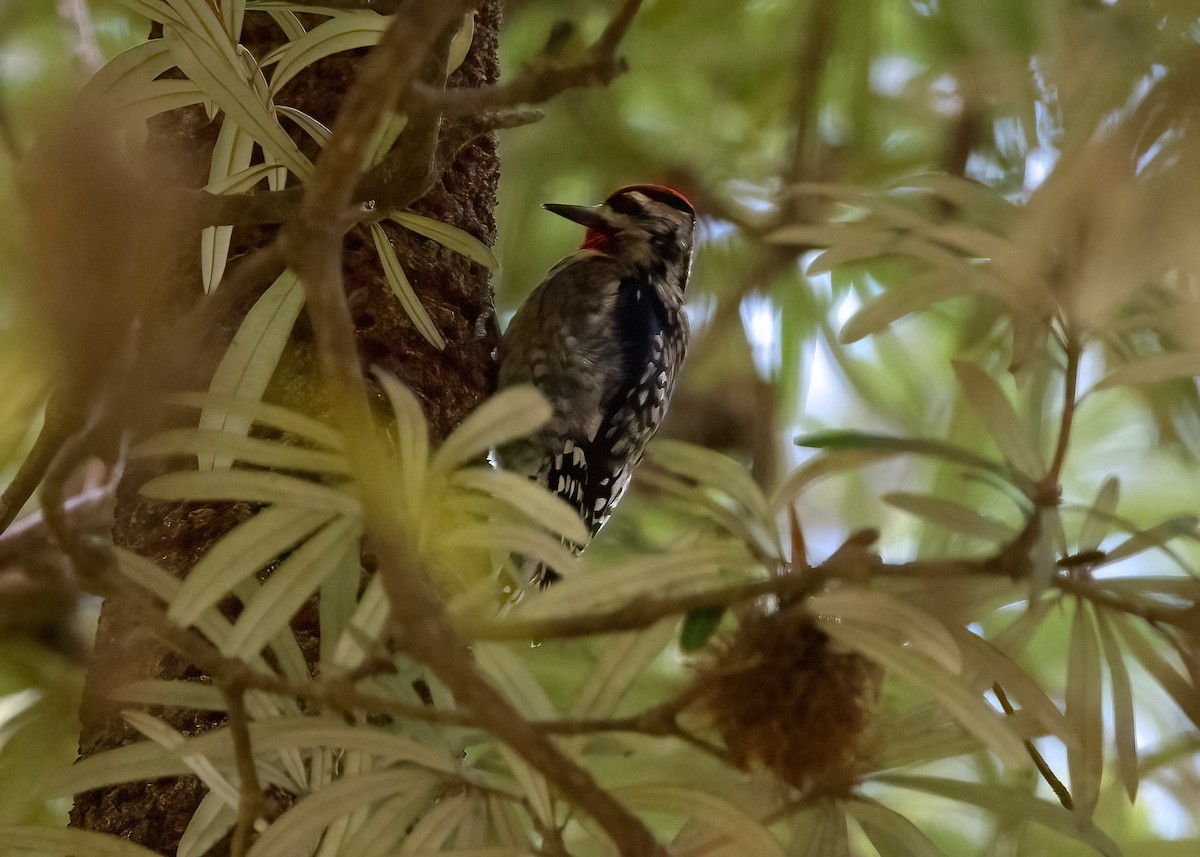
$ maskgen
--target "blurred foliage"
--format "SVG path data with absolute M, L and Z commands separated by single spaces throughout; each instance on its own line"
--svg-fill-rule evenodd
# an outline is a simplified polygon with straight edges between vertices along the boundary
M 821 686 L 832 663 L 855 699 L 873 685 L 865 661 L 882 666 L 872 759 L 851 759 L 860 786 L 772 822 L 796 776 L 787 747 L 737 746 L 746 779 L 691 748 L 636 735 L 575 740 L 571 752 L 682 849 L 703 852 L 702 805 L 740 847 L 766 829 L 787 855 L 892 854 L 1193 854 L 1199 840 L 1200 733 L 1199 480 L 1200 474 L 1200 258 L 1196 254 L 1200 181 L 1200 4 L 1191 0 L 894 0 L 716 3 L 649 0 L 623 46 L 631 70 L 607 88 L 571 92 L 546 105 L 542 123 L 505 132 L 495 284 L 503 318 L 579 240 L 578 229 L 539 210 L 541 202 L 592 203 L 624 183 L 657 181 L 677 186 L 697 204 L 701 241 L 689 297 L 695 342 L 667 431 L 730 456 L 660 442 L 633 495 L 585 564 L 593 570 L 521 605 L 515 616 L 543 620 L 824 561 L 862 527 L 879 527 L 889 573 L 870 574 L 863 549 L 826 571 L 839 585 L 810 599 L 802 616 L 729 611 L 706 659 L 682 653 L 667 622 L 632 637 L 480 647 L 482 668 L 533 716 L 629 713 L 663 702 L 707 669 L 713 688 L 702 705 L 731 750 L 752 695 L 728 677 L 754 678 L 768 702 L 785 699 L 799 674 Z M 0 203 L 17 212 L 14 158 L 80 84 L 53 3 L 0 5 L 4 126 L 9 143 Z M 35 746 L 63 755 L 75 670 L 27 646 L 1 654 L 0 772 L 31 769 Z M 507 78 L 548 45 L 567 55 L 602 30 L 613 5 L 581 0 L 510 0 L 501 45 Z M 46 371 L 4 291 L 0 296 L 0 462 L 15 460 L 35 418 Z M 557 818 L 528 772 L 481 736 L 421 732 L 446 758 L 399 757 L 438 770 L 469 745 L 466 770 L 503 794 L 527 795 L 544 824 Z M 358 531 L 340 498 L 337 569 L 310 559 L 281 569 L 332 591 L 331 627 L 377 630 L 379 591 L 355 601 L 356 564 L 341 562 Z M 164 488 L 174 497 L 247 490 L 227 464 L 277 452 L 199 435 L 158 440 L 159 450 L 199 452 L 217 466 Z M 453 493 L 489 491 L 460 472 L 454 488 L 404 485 L 398 507 L 433 490 L 431 550 L 504 504 Z M 217 575 L 204 600 L 193 600 L 203 580 L 165 596 L 188 622 L 255 573 L 248 565 Z M 106 54 L 137 40 L 136 19 L 98 2 L 91 9 Z M 925 577 L 904 562 L 968 561 L 975 572 L 1016 555 L 1021 570 Z M 420 785 L 392 800 L 468 842 L 467 834 L 419 808 L 436 778 L 422 768 Z M 30 795 L 0 794 L 0 823 L 41 820 Z M 0 237 L 6 283 L 22 271 L 21 222 Z M 1075 811 L 1058 808 L 1049 777 L 1030 766 L 1022 741 L 1073 791 Z M 404 391 L 391 390 L 410 447 L 424 430 Z M 503 811 L 461 799 L 452 809 L 500 830 Z M 830 729 L 828 711 L 788 698 L 807 729 Z M 279 781 L 296 785 L 299 745 L 281 743 Z M 146 686 L 127 691 L 128 701 L 175 701 L 185 690 Z M 476 529 L 471 564 L 485 565 L 478 547 L 511 548 L 499 532 Z M 256 608 L 275 631 L 287 625 L 289 597 Z M 601 853 L 589 831 L 572 821 L 567 836 L 580 853 Z M 243 629 L 230 649 L 253 658 L 262 635 Z M 476 618 L 487 597 L 458 593 L 459 615 Z M 165 585 L 157 569 L 130 559 L 146 584 Z M 138 728 L 168 746 L 173 739 L 145 717 Z M 103 756 L 76 776 L 106 782 Z M 366 755 L 347 755 L 347 770 L 371 771 Z M 517 547 L 553 553 L 557 543 L 544 538 Z M 545 525 L 554 509 L 526 497 Z M 228 754 L 201 744 L 227 770 Z M 229 806 L 209 807 L 228 826 Z

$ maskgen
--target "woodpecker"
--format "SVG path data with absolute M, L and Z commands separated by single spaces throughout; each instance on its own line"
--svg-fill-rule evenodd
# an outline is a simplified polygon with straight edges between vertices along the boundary
M 686 197 L 671 188 L 636 184 L 613 192 L 599 207 L 546 204 L 545 209 L 587 227 L 581 248 L 555 265 L 514 316 L 499 344 L 499 387 L 533 383 L 552 404 L 552 416 L 540 432 L 497 450 L 501 465 L 528 475 L 575 507 L 593 537 L 608 519 L 666 411 L 687 346 L 688 325 L 683 306 L 693 252 L 696 213 Z M 538 568 L 533 580 L 544 587 L 559 577 L 552 569 Z M 577 554 L 587 544 L 571 544 Z

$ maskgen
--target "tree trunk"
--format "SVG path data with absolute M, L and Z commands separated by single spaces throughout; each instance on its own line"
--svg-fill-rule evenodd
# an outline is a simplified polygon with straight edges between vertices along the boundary
M 389 234 L 416 292 L 447 341 L 444 350 L 433 349 L 415 330 L 387 285 L 365 230 L 354 229 L 346 238 L 345 283 L 363 369 L 377 366 L 401 378 L 422 400 L 435 438 L 445 435 L 494 388 L 492 353 L 497 337 L 487 270 L 432 242 L 388 225 Z M 85 756 L 141 738 L 120 717 L 120 705 L 110 700 L 111 690 L 131 681 L 147 678 L 206 678 L 140 628 L 139 616 L 127 605 L 112 599 L 104 603 L 82 707 L 81 753 Z M 183 576 L 219 537 L 254 513 L 247 504 L 182 504 L 147 501 L 137 490 L 154 471 L 139 465 L 129 471 L 120 485 L 114 532 L 115 543 Z M 117 834 L 163 854 L 173 854 L 205 787 L 194 776 L 100 789 L 78 795 L 71 816 L 72 825 Z M 491 244 L 496 229 L 492 213 L 499 167 L 494 138 L 488 134 L 468 144 L 413 210 L 457 226 Z M 330 124 L 360 62 L 360 52 L 337 54 L 295 79 L 278 99 Z M 267 398 L 291 406 L 320 410 L 320 382 L 307 318 L 302 315 Z M 448 86 L 478 86 L 498 79 L 496 48 L 501 0 L 488 0 L 478 13 L 471 52 Z M 180 148 L 195 158 L 194 185 L 203 186 L 216 126 L 198 109 L 173 113 L 151 138 Z M 243 42 L 259 58 L 280 38 L 267 16 L 249 13 Z M 223 722 L 223 715 L 181 710 L 155 710 L 184 735 L 204 731 Z M 252 250 L 274 239 L 275 227 L 237 230 L 233 254 Z M 309 604 L 293 622 L 306 653 L 316 652 L 314 604 Z M 227 336 L 233 333 L 247 307 L 243 306 L 221 323 Z M 200 292 L 198 269 L 183 286 L 195 296 Z M 456 135 L 454 121 L 447 121 L 442 135 Z M 228 854 L 228 839 L 213 853 Z M 286 805 L 290 796 L 274 794 L 270 796 Z

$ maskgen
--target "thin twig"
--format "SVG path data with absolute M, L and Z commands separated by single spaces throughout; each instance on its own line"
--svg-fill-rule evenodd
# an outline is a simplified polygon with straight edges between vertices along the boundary
M 1039 773 L 1057 797 L 1064 808 L 1068 810 L 1074 810 L 1073 799 L 1069 791 L 1061 781 L 1037 748 L 1032 739 L 1024 739 L 1023 743 L 1030 757 Z M 1005 714 L 1010 717 L 1015 714 L 1015 710 L 1002 687 L 998 682 L 993 684 L 992 689 Z
M 461 116 L 485 110 L 498 110 L 543 102 L 571 88 L 595 85 L 607 85 L 627 68 L 624 61 L 617 56 L 617 49 L 642 4 L 642 0 L 626 0 L 596 41 L 585 51 L 580 61 L 566 61 L 550 53 L 541 54 L 515 79 L 509 83 L 471 89 L 440 90 L 424 84 L 414 84 L 413 93 L 416 100 L 426 105 L 439 107 L 449 117 Z
M 1081 348 L 1072 331 L 1064 327 L 1063 336 L 1066 365 L 1064 371 L 1064 399 L 1060 427 L 1052 462 L 1039 487 L 1044 502 L 1057 503 L 1061 473 L 1069 446 L 1074 417 L 1077 406 L 1078 382 Z
M 239 780 L 239 798 L 238 815 L 231 848 L 231 857 L 244 857 L 250 846 L 255 825 L 261 816 L 265 798 L 258 776 L 249 729 L 249 717 L 245 703 L 245 686 L 236 681 L 221 681 L 221 690 L 227 706 L 228 721 Z

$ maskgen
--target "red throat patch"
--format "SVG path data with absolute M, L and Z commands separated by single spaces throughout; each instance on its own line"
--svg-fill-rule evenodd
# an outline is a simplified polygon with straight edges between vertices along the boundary
M 596 250 L 607 253 L 612 236 L 595 229 L 588 229 L 583 243 L 581 249 Z

